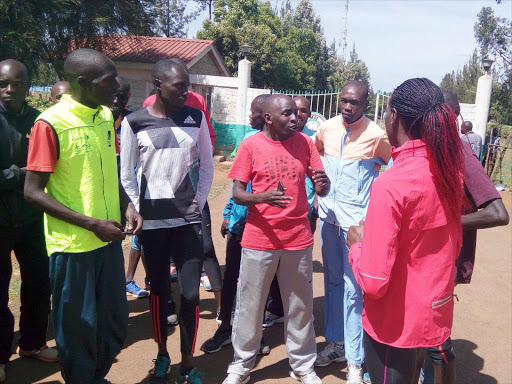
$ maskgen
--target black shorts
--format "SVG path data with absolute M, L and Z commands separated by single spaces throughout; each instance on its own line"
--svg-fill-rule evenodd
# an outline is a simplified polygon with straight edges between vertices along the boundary
M 455 359 L 456 355 L 452 345 L 451 338 L 449 338 L 440 345 L 436 347 L 427 348 L 427 353 L 431 358 L 434 364 L 438 366 L 446 365 Z

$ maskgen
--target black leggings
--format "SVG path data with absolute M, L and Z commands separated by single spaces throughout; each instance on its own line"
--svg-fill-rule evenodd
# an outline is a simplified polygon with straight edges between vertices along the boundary
M 221 308 L 219 317 L 222 322 L 221 327 L 225 328 L 229 328 L 230 326 L 231 313 L 237 290 L 237 281 L 238 281 L 242 250 L 240 242 L 241 242 L 240 235 L 233 234 L 229 231 L 227 235 L 226 256 L 226 262 L 224 275 L 224 279 L 222 283 L 221 300 Z
M 141 239 L 144 249 L 151 284 L 150 299 L 150 309 L 155 340 L 158 344 L 167 341 L 167 303 L 171 296 L 169 280 L 170 258 L 172 257 L 176 266 L 181 293 L 181 301 L 179 319 L 179 323 L 181 342 L 181 352 L 186 355 L 192 355 L 194 351 L 199 317 L 199 284 L 204 259 L 201 229 L 201 224 L 197 223 L 178 227 L 149 230 L 143 231 Z
M 211 221 L 211 217 L 208 202 L 206 202 L 202 212 L 202 223 L 201 223 L 203 238 L 203 250 L 205 258 L 204 261 L 204 270 L 209 279 L 212 291 L 221 291 L 222 287 L 222 278 L 219 263 L 216 255 L 212 238 Z
M 417 354 L 418 349 L 412 349 L 398 348 L 383 344 L 378 342 L 372 338 L 364 330 L 363 342 L 366 364 L 372 384 L 410 384 L 415 374 Z

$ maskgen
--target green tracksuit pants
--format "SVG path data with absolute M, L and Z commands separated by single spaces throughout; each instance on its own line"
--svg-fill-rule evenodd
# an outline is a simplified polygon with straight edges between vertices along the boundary
M 67 384 L 90 384 L 101 383 L 108 372 L 115 358 L 121 350 L 127 333 L 128 308 L 126 298 L 123 254 L 120 242 L 114 242 L 106 246 L 86 253 L 54 253 L 50 258 L 50 274 L 54 330 L 63 376 Z

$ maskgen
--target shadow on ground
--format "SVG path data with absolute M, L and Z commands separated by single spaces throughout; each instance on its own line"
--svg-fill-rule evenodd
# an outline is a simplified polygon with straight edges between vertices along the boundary
M 479 384 L 496 384 L 499 382 L 494 378 L 480 372 L 484 367 L 484 359 L 478 355 L 475 351 L 478 350 L 478 346 L 469 340 L 459 339 L 457 340 L 451 340 L 456 353 L 457 369 L 457 383 L 472 384 L 472 383 Z

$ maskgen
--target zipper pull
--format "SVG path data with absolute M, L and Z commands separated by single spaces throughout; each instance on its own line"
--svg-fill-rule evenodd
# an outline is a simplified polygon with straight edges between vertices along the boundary
M 456 299 L 458 303 L 459 299 L 457 295 L 458 294 L 453 294 L 452 296 L 456 298 Z

